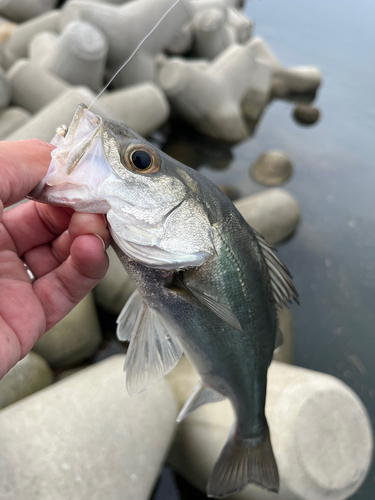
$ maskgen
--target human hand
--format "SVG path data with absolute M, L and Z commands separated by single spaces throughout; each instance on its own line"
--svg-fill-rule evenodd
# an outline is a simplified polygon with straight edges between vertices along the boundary
M 97 283 L 106 273 L 109 263 L 103 244 L 107 247 L 111 241 L 104 217 L 98 214 L 75 213 L 70 209 L 45 205 L 30 201 L 9 210 L 3 213 L 3 209 L 23 199 L 46 174 L 50 160 L 50 154 L 54 146 L 34 139 L 14 142 L 0 142 L 0 368 L 0 379 L 21 359 L 28 353 L 39 338 L 72 310 L 75 306 Z M 28 275 L 24 262 L 26 263 L 36 278 L 34 283 Z

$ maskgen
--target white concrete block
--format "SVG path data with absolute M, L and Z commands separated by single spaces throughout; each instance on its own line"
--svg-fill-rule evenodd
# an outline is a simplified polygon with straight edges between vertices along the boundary
M 9 104 L 11 100 L 12 94 L 12 88 L 11 83 L 9 79 L 0 66 L 0 109 L 2 109 L 6 108 Z
M 58 34 L 51 32 L 47 31 L 43 31 L 35 35 L 30 42 L 28 46 L 28 59 L 35 64 L 39 66 L 43 66 L 41 64 L 46 55 L 54 49 L 58 38 Z
M 127 2 L 132 1 L 130 0 L 90 0 L 88 1 L 94 2 L 107 3 L 117 5 L 121 5 Z
M 164 64 L 159 73 L 159 82 L 162 88 L 166 93 L 175 111 L 198 130 L 212 137 L 229 141 L 238 141 L 247 137 L 248 133 L 247 127 L 241 111 L 241 103 L 247 95 L 251 101 L 253 115 L 258 117 L 268 100 L 271 87 L 271 74 L 268 66 L 255 60 L 248 46 L 233 45 L 211 62 L 207 69 L 202 70 L 194 63 L 178 58 L 171 59 Z
M 31 117 L 31 114 L 26 110 L 20 107 L 9 107 L 0 113 L 0 140 L 4 139 L 10 134 L 14 132 L 19 128 L 25 125 Z
M 109 92 L 105 92 L 98 100 L 99 104 L 104 106 L 111 114 L 128 125 L 141 135 L 146 137 L 168 119 L 170 111 L 169 104 L 164 94 L 156 84 L 148 82 Z
M 69 90 L 70 86 L 65 82 L 56 76 L 38 66 L 34 63 L 26 59 L 20 59 L 8 70 L 7 77 L 11 82 L 13 91 L 12 100 L 13 104 L 23 107 L 31 113 L 36 113 L 65 92 Z
M 123 308 L 127 300 L 135 290 L 135 285 L 125 270 L 111 246 L 107 251 L 110 264 L 108 271 L 104 277 L 96 286 L 93 291 L 96 302 L 98 305 L 107 311 L 119 315 Z
M 227 19 L 228 25 L 233 27 L 235 31 L 236 35 L 236 41 L 242 45 L 251 39 L 253 28 L 253 21 L 241 13 L 241 12 L 234 8 L 227 8 Z
M 273 360 L 277 361 L 291 364 L 293 363 L 294 343 L 294 327 L 292 315 L 288 308 L 278 309 L 278 315 L 279 327 L 283 335 L 283 344 L 275 351 L 273 356 Z
M 3 55 L 3 68 L 8 69 L 17 59 L 27 57 L 28 51 L 28 46 L 33 37 L 40 32 L 47 31 L 58 32 L 60 28 L 60 16 L 61 14 L 59 10 L 53 10 L 21 24 L 17 26 L 4 44 Z
M 84 87 L 77 87 L 66 91 L 42 109 L 32 117 L 27 124 L 8 136 L 6 140 L 20 140 L 32 138 L 40 139 L 48 142 L 52 140 L 58 127 L 64 124 L 69 125 L 73 117 L 78 104 L 83 103 L 89 106 L 92 102 L 95 96 L 90 90 Z M 115 119 L 106 109 L 95 102 L 91 108 L 93 112 L 103 117 Z
M 102 340 L 101 330 L 95 306 L 93 295 L 90 293 L 65 317 L 57 324 L 40 338 L 33 347 L 33 351 L 37 353 L 47 360 L 53 368 L 67 367 L 86 359 L 95 352 Z
M 304 66 L 284 68 L 261 37 L 255 37 L 250 44 L 251 49 L 255 58 L 260 61 L 269 66 L 272 72 L 273 78 L 272 90 L 275 95 L 279 97 L 283 97 L 295 93 L 300 93 L 315 92 L 321 83 L 321 74 L 318 68 L 310 66 Z
M 192 24 L 194 31 L 195 38 L 194 53 L 197 57 L 207 59 L 213 59 L 224 51 L 228 47 L 235 42 L 235 33 L 226 25 L 226 11 L 216 8 L 211 8 L 200 12 L 195 16 Z
M 227 15 L 227 5 L 225 0 L 189 0 L 189 3 L 194 16 L 199 13 L 200 13 L 209 9 L 218 9 L 222 11 L 225 16 Z
M 48 70 L 67 82 L 73 85 L 85 85 L 91 88 L 94 92 L 98 92 L 104 87 L 104 75 L 108 49 L 108 43 L 106 38 L 102 32 L 92 24 L 82 21 L 73 21 L 65 26 L 60 35 L 55 35 L 51 33 L 40 33 L 30 42 L 30 59 L 44 69 Z
M 98 27 L 105 35 L 109 42 L 108 65 L 109 73 L 113 74 L 124 63 L 144 37 L 151 31 L 162 17 L 173 4 L 175 0 L 160 0 L 156 2 L 149 2 L 149 0 L 135 0 L 120 6 L 82 0 L 73 0 L 65 5 L 62 11 L 62 17 L 63 25 L 78 19 L 87 21 Z M 153 32 L 127 65 L 115 79 L 113 86 L 120 87 L 144 81 L 154 80 L 155 62 L 155 56 L 170 44 L 182 26 L 186 24 L 191 18 L 191 12 L 187 0 L 181 0 Z
M 154 83 L 150 82 L 123 89 L 104 93 L 94 104 L 105 117 L 116 119 L 125 122 L 141 135 L 147 136 L 167 119 L 169 115 L 169 104 L 163 92 Z M 7 76 L 13 87 L 13 103 L 24 108 L 33 113 L 37 113 L 63 94 L 73 94 L 77 91 L 64 81 L 48 71 L 44 70 L 29 60 L 18 60 L 8 72 Z M 88 106 L 94 98 L 96 94 L 86 92 L 84 97 Z M 32 133 L 31 129 L 27 128 L 23 133 Z M 54 124 L 56 119 L 51 118 Z M 65 110 L 63 116 L 67 116 Z M 69 105 L 70 111 L 73 106 Z M 39 124 L 39 119 L 35 118 Z M 70 123 L 71 119 L 65 123 Z
M 177 410 L 175 399 L 169 386 L 165 381 L 161 381 L 151 389 L 135 397 L 129 396 L 126 391 L 123 372 L 124 356 L 115 356 L 81 371 L 0 412 L 0 497 L 9 500 L 104 500 L 146 500 L 150 497 L 174 433 Z
M 231 7 L 237 9 L 242 9 L 244 6 L 246 2 L 246 0 L 223 0 L 225 4 L 229 7 Z
M 10 405 L 50 385 L 53 381 L 53 373 L 47 362 L 40 356 L 36 353 L 30 352 L 9 371 L 0 381 L 0 409 Z
M 2 0 L 0 3 L 0 15 L 1 15 L 13 21 L 20 23 L 41 15 L 55 8 L 59 0 Z
M 17 26 L 17 24 L 12 22 L 5 18 L 1 17 L 0 18 L 0 41 L 3 45 L 11 35 Z M 2 54 L 2 49 L 1 52 Z
M 165 49 L 171 54 L 174 55 L 180 55 L 184 54 L 190 50 L 193 44 L 194 39 L 192 30 L 191 23 L 187 23 L 180 28 L 172 40 Z
M 296 199 L 289 193 L 283 189 L 276 188 L 269 189 L 260 193 L 240 199 L 234 203 L 236 207 L 250 226 L 260 233 L 272 246 L 284 240 L 293 234 L 296 229 L 301 218 L 300 210 Z
M 280 490 L 278 496 L 254 485 L 249 485 L 245 490 L 230 497 L 234 500 L 324 500 L 343 500 L 351 496 L 360 486 L 366 477 L 372 459 L 373 443 L 371 425 L 366 410 L 357 395 L 341 381 L 332 376 L 274 361 L 268 372 L 266 415 L 269 424 L 272 444 L 280 475 Z M 181 424 L 168 460 L 180 473 L 200 490 L 205 491 L 208 476 L 228 436 L 233 420 L 233 412 L 229 401 L 202 406 L 186 418 Z M 186 399 L 196 379 L 195 372 L 185 361 L 179 374 L 179 365 L 169 376 L 179 402 Z

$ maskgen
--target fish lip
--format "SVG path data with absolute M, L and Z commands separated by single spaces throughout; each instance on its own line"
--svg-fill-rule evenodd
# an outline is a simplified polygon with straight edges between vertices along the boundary
M 45 188 L 46 182 L 44 177 L 31 192 L 27 194 L 25 198 L 30 200 L 37 201 L 42 201 L 42 196 L 41 196 Z
M 89 113 L 94 116 L 97 121 L 95 129 L 91 135 L 83 145 L 81 151 L 70 163 L 66 165 L 66 172 L 69 176 L 73 172 L 75 168 L 82 158 L 95 137 L 99 135 L 99 136 L 102 141 L 103 131 L 103 120 L 101 116 L 96 115 L 89 110 L 85 104 L 79 104 L 77 107 L 76 112 L 66 134 L 65 139 L 68 143 L 74 142 L 76 133 L 85 114 L 85 113 Z M 54 150 L 56 155 L 61 147 Z M 51 152 L 51 157 L 53 160 L 54 156 Z M 91 122 L 90 118 L 87 119 Z
M 66 134 L 64 135 L 65 140 L 68 139 L 68 145 L 66 144 L 59 146 L 51 152 L 51 162 L 54 159 L 53 152 L 57 153 L 59 149 L 68 147 L 69 143 L 74 142 L 76 132 L 86 112 L 92 113 L 98 122 L 96 127 L 92 134 L 82 146 L 81 150 L 76 157 L 72 159 L 70 163 L 66 165 L 66 170 L 68 174 L 72 173 L 76 166 L 84 155 L 87 149 L 95 138 L 95 137 L 99 136 L 102 141 L 103 129 L 103 119 L 88 110 L 87 106 L 84 104 L 78 104 L 75 114 Z M 53 199 L 53 195 L 47 194 L 45 193 L 49 186 L 46 182 L 47 173 L 46 175 L 25 198 L 33 201 L 61 206 L 68 206 L 61 200 L 57 201 Z M 65 198 L 65 203 L 73 203 L 73 200 Z

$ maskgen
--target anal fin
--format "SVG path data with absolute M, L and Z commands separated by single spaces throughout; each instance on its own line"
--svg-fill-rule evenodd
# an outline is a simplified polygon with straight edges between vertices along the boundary
M 213 389 L 205 385 L 204 386 L 200 380 L 196 385 L 192 393 L 187 400 L 184 406 L 180 412 L 177 418 L 177 422 L 181 422 L 188 414 L 204 404 L 218 402 L 224 400 L 225 398 L 224 396 Z
M 221 498 L 225 496 L 239 492 L 250 483 L 256 484 L 270 491 L 278 492 L 279 486 L 279 477 L 276 462 L 273 453 L 268 428 L 267 428 L 263 435 L 256 439 L 241 439 L 233 429 L 209 477 L 207 488 L 207 493 L 208 497 Z

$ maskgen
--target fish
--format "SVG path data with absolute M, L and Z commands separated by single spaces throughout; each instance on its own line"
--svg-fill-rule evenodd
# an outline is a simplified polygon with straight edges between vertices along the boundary
M 120 340 L 130 342 L 125 362 L 127 389 L 132 396 L 149 388 L 173 368 L 184 352 L 200 374 L 200 380 L 178 416 L 178 421 L 203 404 L 229 399 L 235 414 L 235 421 L 227 441 L 210 474 L 207 486 L 207 496 L 219 498 L 241 491 L 247 484 L 253 483 L 276 493 L 279 487 L 279 477 L 264 409 L 266 395 L 267 373 L 274 351 L 283 341 L 278 325 L 277 309 L 299 299 L 288 270 L 277 257 L 272 248 L 244 219 L 229 199 L 203 175 L 168 156 L 136 133 L 126 124 L 105 119 L 93 113 L 83 104 L 78 106 L 70 127 L 60 127 L 52 143 L 57 147 L 51 153 L 52 159 L 46 176 L 29 195 L 30 199 L 83 212 L 105 214 L 113 241 L 113 248 L 137 288 L 126 304 L 118 319 L 117 334 Z

